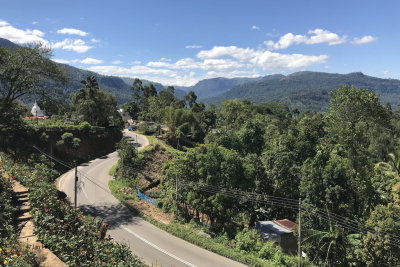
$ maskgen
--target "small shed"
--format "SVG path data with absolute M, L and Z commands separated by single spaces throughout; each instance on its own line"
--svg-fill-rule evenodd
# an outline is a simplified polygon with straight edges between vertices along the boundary
M 293 233 L 295 228 L 297 224 L 287 219 L 283 220 L 265 221 L 259 221 L 255 229 L 259 230 L 264 240 L 268 240 L 274 242 L 282 248 L 285 253 L 297 253 L 297 239 Z

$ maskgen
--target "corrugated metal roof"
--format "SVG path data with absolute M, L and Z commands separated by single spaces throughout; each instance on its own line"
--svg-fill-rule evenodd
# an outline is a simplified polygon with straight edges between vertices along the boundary
M 285 220 L 276 220 L 272 222 L 274 222 L 293 232 L 295 227 L 297 226 L 297 224 L 287 219 L 283 219 Z
M 296 225 L 295 223 L 290 221 L 291 220 L 284 219 L 286 220 L 268 221 L 259 221 L 259 223 L 255 228 L 259 230 L 264 238 L 268 239 L 271 238 L 275 238 L 283 234 L 288 234 L 292 233 L 294 228 Z

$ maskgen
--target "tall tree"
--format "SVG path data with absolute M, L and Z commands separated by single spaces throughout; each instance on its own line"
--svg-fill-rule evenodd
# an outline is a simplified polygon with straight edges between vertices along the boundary
M 13 102 L 17 99 L 22 97 L 42 95 L 48 95 L 50 91 L 47 90 L 46 83 L 50 81 L 64 83 L 68 81 L 68 78 L 65 71 L 59 67 L 56 63 L 50 60 L 51 54 L 51 49 L 39 44 L 25 46 L 24 48 L 20 46 L 12 49 L 0 48 L 0 113 L 1 113 L 10 108 Z
M 77 93 L 71 94 L 72 101 L 72 105 L 74 109 L 74 115 L 82 121 L 86 121 L 93 125 L 104 126 L 109 126 L 110 118 L 121 127 L 123 124 L 121 117 L 117 111 L 117 104 L 115 96 L 107 92 L 100 90 L 94 77 L 89 77 L 82 83 L 85 84 L 85 88 L 79 89 Z
M 190 108 L 192 108 L 196 103 L 197 97 L 194 91 L 189 91 L 184 97 L 184 99 L 187 103 Z

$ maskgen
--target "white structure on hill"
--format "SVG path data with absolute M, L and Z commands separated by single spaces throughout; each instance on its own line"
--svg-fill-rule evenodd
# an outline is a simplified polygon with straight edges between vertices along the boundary
M 31 110 L 31 115 L 32 113 L 33 117 L 43 117 L 45 116 L 44 111 L 42 111 L 35 101 L 35 103 Z

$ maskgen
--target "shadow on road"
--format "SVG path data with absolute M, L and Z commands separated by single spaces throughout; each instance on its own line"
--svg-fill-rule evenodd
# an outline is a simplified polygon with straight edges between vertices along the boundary
M 142 144 L 138 143 L 133 143 L 133 144 L 136 148 L 141 147 L 142 147 Z
M 108 225 L 108 229 L 116 229 L 119 225 L 124 224 L 135 223 L 140 219 L 133 212 L 129 210 L 121 204 L 115 204 L 113 205 L 81 205 L 80 210 L 85 214 L 90 215 L 94 217 L 99 217 L 105 221 Z

